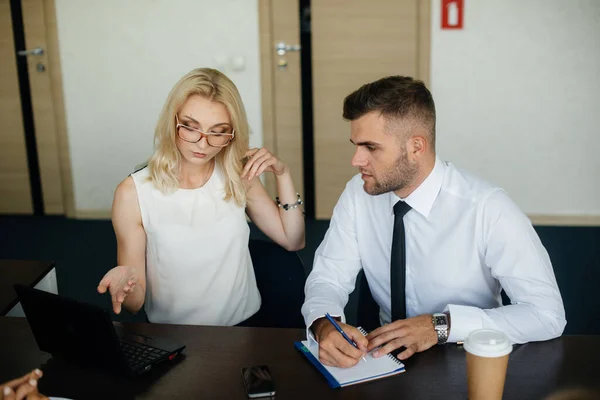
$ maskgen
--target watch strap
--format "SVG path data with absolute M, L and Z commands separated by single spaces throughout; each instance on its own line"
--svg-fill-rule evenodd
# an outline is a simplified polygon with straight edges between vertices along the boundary
M 438 338 L 438 345 L 442 345 L 446 343 L 448 339 L 449 321 L 448 315 L 444 313 L 437 313 L 432 315 L 432 322 Z M 440 317 L 444 319 L 445 323 L 441 324 L 438 322 Z

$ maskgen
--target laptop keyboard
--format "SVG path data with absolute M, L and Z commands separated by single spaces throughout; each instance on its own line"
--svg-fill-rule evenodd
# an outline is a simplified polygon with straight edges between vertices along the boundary
M 135 344 L 127 342 L 120 342 L 122 351 L 130 367 L 135 370 L 150 364 L 154 361 L 168 354 L 168 352 L 157 348 L 137 343 Z

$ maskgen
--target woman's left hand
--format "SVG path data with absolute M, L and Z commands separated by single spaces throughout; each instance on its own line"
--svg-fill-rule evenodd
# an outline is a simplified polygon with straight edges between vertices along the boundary
M 248 151 L 245 156 L 249 158 L 245 165 L 241 175 L 242 179 L 252 180 L 254 178 L 260 175 L 264 172 L 272 172 L 277 175 L 282 175 L 288 171 L 288 166 L 284 163 L 265 148 L 261 148 L 259 149 L 255 148 Z

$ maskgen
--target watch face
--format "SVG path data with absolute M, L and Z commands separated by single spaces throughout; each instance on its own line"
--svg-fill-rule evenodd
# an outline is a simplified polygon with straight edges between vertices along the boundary
M 435 325 L 445 325 L 447 324 L 445 316 L 435 316 Z

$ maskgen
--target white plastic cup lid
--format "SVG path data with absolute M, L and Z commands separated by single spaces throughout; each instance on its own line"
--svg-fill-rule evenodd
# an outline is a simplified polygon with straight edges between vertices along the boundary
M 506 334 L 492 329 L 482 329 L 471 332 L 464 343 L 464 349 L 470 353 L 477 356 L 494 358 L 497 357 L 501 357 L 511 353 L 512 349 L 512 344 Z

